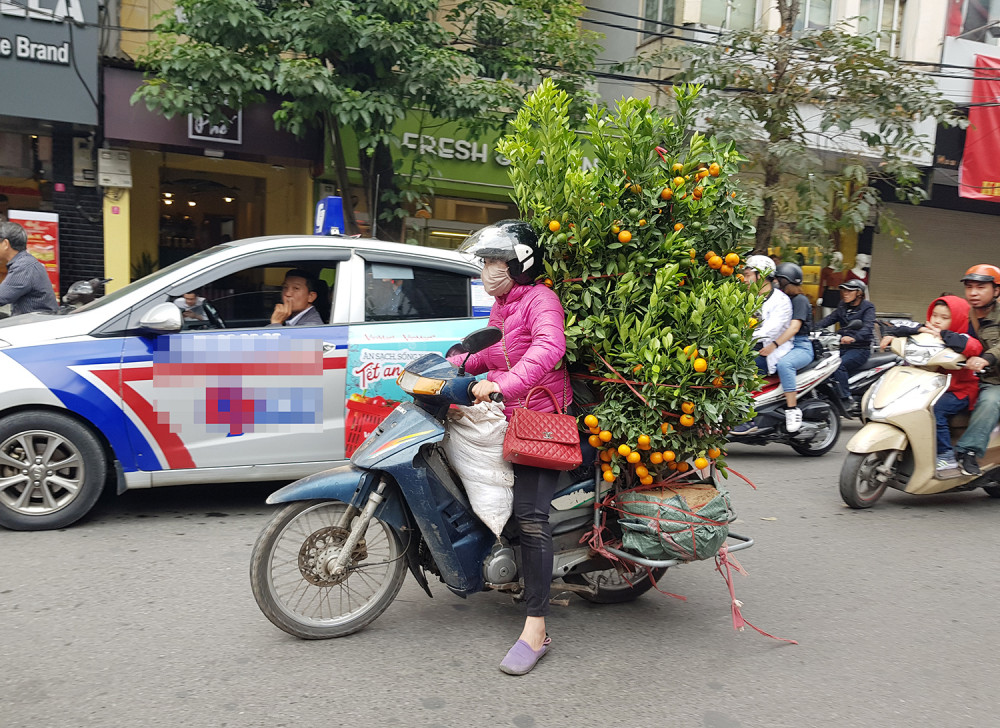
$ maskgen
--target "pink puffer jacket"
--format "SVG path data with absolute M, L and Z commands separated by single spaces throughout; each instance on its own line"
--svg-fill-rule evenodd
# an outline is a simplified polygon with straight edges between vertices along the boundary
M 566 348 L 564 328 L 564 310 L 556 294 L 544 285 L 516 285 L 505 295 L 497 298 L 491 310 L 488 325 L 499 327 L 504 333 L 504 339 L 499 343 L 470 357 L 466 369 L 469 374 L 488 372 L 487 379 L 499 385 L 505 401 L 505 414 L 509 418 L 516 407 L 523 406 L 523 398 L 533 386 L 544 386 L 550 390 L 563 409 L 573 400 L 567 372 L 561 364 Z M 537 393 L 531 398 L 530 409 L 548 412 L 553 411 L 552 401 L 543 393 Z M 448 360 L 455 364 L 460 364 L 463 356 L 453 356 Z M 511 365 L 508 370 L 507 358 Z

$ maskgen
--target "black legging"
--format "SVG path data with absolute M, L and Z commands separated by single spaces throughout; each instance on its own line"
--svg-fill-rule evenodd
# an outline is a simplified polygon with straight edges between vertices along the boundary
M 521 561 L 525 588 L 524 598 L 527 608 L 527 616 L 544 617 L 549 613 L 549 599 L 553 566 L 553 545 L 549 514 L 558 479 L 559 471 L 518 465 L 513 466 L 515 477 L 513 512 L 518 521 L 520 530 Z

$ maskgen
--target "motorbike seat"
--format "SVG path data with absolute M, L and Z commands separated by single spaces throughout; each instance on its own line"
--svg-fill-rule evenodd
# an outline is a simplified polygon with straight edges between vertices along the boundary
M 871 369 L 898 361 L 898 357 L 889 351 L 884 353 L 880 353 L 872 354 L 864 364 L 860 368 L 858 371 L 863 371 Z
M 797 374 L 801 374 L 807 372 L 816 367 L 826 359 L 831 354 L 825 354 L 821 357 L 816 357 L 809 363 L 801 369 L 797 370 Z

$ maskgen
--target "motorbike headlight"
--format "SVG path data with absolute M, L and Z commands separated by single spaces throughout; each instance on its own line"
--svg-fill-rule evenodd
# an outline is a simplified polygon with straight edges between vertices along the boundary
M 937 374 L 932 377 L 921 377 L 920 381 L 910 388 L 900 392 L 888 403 L 884 407 L 878 408 L 873 405 L 878 400 L 878 390 L 885 380 L 879 380 L 865 397 L 865 418 L 871 420 L 883 420 L 922 408 L 926 403 L 926 398 L 935 394 L 947 386 L 948 382 L 948 375 Z
M 444 380 L 424 377 L 404 370 L 397 379 L 397 383 L 402 390 L 412 395 L 426 395 L 431 396 L 439 394 L 447 382 Z

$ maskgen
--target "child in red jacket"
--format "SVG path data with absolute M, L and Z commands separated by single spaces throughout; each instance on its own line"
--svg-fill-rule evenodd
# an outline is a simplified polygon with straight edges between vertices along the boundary
M 918 328 L 916 324 L 911 327 L 902 326 L 891 330 L 881 341 L 880 348 L 885 348 L 893 336 L 904 336 L 916 333 L 928 333 L 939 336 L 947 347 L 967 357 L 976 356 L 982 352 L 982 342 L 968 334 L 970 306 L 966 300 L 957 296 L 947 295 L 933 300 L 928 308 L 927 322 Z M 934 412 L 937 425 L 937 457 L 936 468 L 938 472 L 957 469 L 957 464 L 952 446 L 948 417 L 973 408 L 978 392 L 979 382 L 974 373 L 964 369 L 951 371 L 951 381 L 948 391 L 943 394 L 934 406 Z

